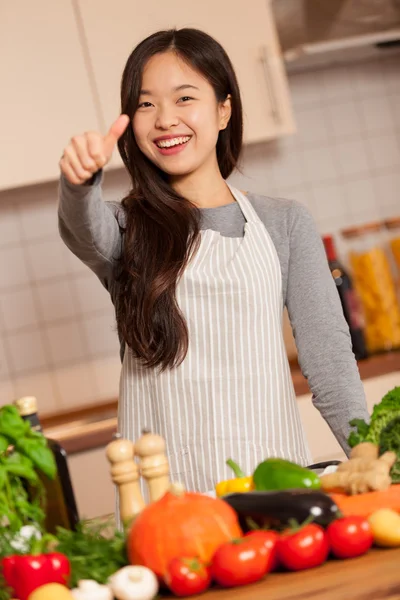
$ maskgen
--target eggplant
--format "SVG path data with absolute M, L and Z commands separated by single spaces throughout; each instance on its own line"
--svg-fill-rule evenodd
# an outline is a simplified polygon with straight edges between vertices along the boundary
M 340 516 L 339 508 L 331 498 L 323 492 L 307 489 L 295 489 L 282 491 L 252 491 L 244 493 L 235 493 L 226 495 L 222 499 L 236 511 L 241 526 L 244 531 L 248 531 L 252 528 L 250 523 L 254 523 L 259 527 L 270 527 L 278 530 L 289 526 L 293 520 L 300 524 L 308 520 L 325 527 Z

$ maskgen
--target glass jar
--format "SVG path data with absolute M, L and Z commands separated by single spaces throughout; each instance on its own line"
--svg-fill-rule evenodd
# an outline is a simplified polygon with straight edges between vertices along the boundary
M 400 217 L 395 218 L 391 219 L 385 221 L 385 225 L 388 233 L 389 245 L 395 265 L 397 269 L 397 278 L 400 282 Z
M 354 284 L 363 306 L 365 318 L 365 335 L 368 352 L 373 353 L 385 351 L 400 347 L 400 307 L 397 299 L 396 290 L 387 248 L 385 242 L 385 230 L 382 223 L 371 223 L 360 227 L 356 227 L 344 230 L 341 233 L 347 244 L 349 261 L 352 272 Z

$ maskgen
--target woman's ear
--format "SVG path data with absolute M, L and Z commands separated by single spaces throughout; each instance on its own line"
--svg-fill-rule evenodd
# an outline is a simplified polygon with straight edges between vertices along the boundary
M 226 129 L 230 119 L 232 111 L 231 100 L 231 96 L 229 93 L 225 100 L 219 104 L 219 112 L 220 124 L 219 129 L 222 130 Z

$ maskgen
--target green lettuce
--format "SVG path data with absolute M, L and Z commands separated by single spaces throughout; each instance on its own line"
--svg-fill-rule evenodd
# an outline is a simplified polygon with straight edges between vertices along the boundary
M 363 442 L 370 442 L 379 446 L 380 454 L 390 450 L 397 454 L 398 459 L 391 472 L 393 482 L 400 483 L 400 387 L 397 386 L 386 394 L 382 399 L 380 403 L 374 406 L 369 424 L 360 419 L 354 419 L 349 424 L 355 429 L 349 434 L 348 442 L 351 448 Z

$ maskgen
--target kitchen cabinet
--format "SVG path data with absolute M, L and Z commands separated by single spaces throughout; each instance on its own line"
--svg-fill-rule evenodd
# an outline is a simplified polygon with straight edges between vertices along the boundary
M 242 94 L 245 117 L 245 141 L 249 143 L 275 138 L 294 131 L 294 123 L 285 71 L 271 10 L 267 0 L 251 0 L 251 5 L 242 0 L 203 0 L 199 2 L 183 2 L 179 0 L 164 2 L 157 0 L 115 0 L 109 3 L 92 0 L 78 0 L 83 25 L 100 104 L 106 123 L 111 124 L 120 111 L 119 90 L 121 75 L 128 56 L 139 41 L 159 29 L 189 27 L 200 28 L 215 37 L 226 49 L 236 70 Z M 113 165 L 121 164 L 115 152 Z
M 37 0 L 31 3 L 24 0 L 14 0 L 10 2 L 2 2 L 0 9 L 0 75 L 1 87 L 0 140 L 0 190 L 57 179 L 59 172 L 58 163 L 64 146 L 72 135 L 91 129 L 98 129 L 100 125 L 96 111 L 96 101 L 93 94 L 84 54 L 80 41 L 79 29 L 71 0 Z

